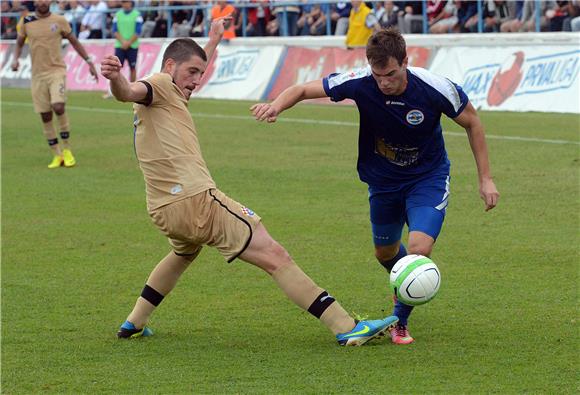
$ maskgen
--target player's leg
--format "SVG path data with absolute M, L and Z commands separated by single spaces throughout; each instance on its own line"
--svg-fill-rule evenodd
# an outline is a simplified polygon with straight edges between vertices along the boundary
M 405 205 L 403 192 L 383 193 L 375 193 L 370 187 L 369 192 L 370 211 L 373 240 L 375 247 L 375 255 L 380 264 L 390 273 L 397 261 L 407 255 L 405 247 L 401 242 L 402 231 L 405 221 Z M 394 343 L 399 344 L 409 344 L 414 340 L 409 336 L 401 337 L 396 335 L 396 331 L 402 321 L 406 323 L 406 321 L 411 313 L 413 306 L 406 305 L 398 301 L 393 294 L 394 308 L 392 315 L 398 317 L 399 321 L 396 327 L 391 329 L 391 338 Z
M 215 201 L 214 207 L 217 211 L 212 222 L 216 225 L 212 231 L 215 235 L 208 244 L 216 247 L 229 262 L 239 258 L 256 266 L 267 272 L 287 296 L 294 303 L 317 318 L 335 334 L 340 344 L 347 345 L 360 345 L 383 334 L 396 323 L 396 317 L 389 317 L 384 320 L 377 320 L 356 322 L 327 291 L 320 287 L 296 265 L 286 250 L 270 236 L 260 219 L 254 212 L 229 198 L 219 191 L 214 189 L 210 194 Z
M 138 49 L 136 48 L 129 48 L 127 51 L 127 59 L 130 69 L 130 80 L 131 82 L 135 82 L 137 77 L 137 72 L 136 68 L 137 62 Z
M 62 146 L 62 153 L 64 161 L 64 165 L 67 167 L 71 167 L 75 165 L 76 161 L 72 153 L 70 145 L 70 127 L 68 117 L 65 111 L 66 95 L 66 74 L 56 74 L 50 77 L 50 81 L 49 90 L 51 98 L 51 106 L 57 118 Z
M 341 345 L 361 345 L 372 339 L 383 335 L 388 330 L 396 324 L 396 317 L 388 317 L 384 320 L 372 320 L 356 322 L 328 292 L 320 287 L 307 275 L 301 269 L 293 260 L 285 249 L 270 236 L 261 222 L 253 231 L 250 243 L 246 249 L 239 257 L 243 260 L 255 265 L 268 273 L 290 300 L 298 306 L 320 320 L 323 324 L 333 332 Z
M 117 334 L 118 338 L 129 338 L 152 335 L 151 330 L 145 326 L 153 312 L 176 285 L 181 276 L 201 251 L 201 242 L 195 233 L 199 227 L 199 217 L 203 217 L 207 212 L 199 211 L 199 207 L 203 207 L 203 193 L 162 207 L 150 213 L 151 218 L 160 231 L 166 235 L 173 250 L 166 257 L 161 260 L 150 274 L 146 283 L 133 309 Z
M 52 108 L 50 102 L 49 82 L 45 79 L 33 78 L 31 82 L 31 91 L 33 103 L 35 111 L 40 114 L 43 127 L 43 133 L 53 154 L 53 158 L 51 162 L 47 167 L 51 169 L 60 167 L 63 163 L 62 153 L 53 124 L 53 119 Z
M 421 180 L 408 190 L 405 197 L 406 215 L 409 229 L 408 254 L 430 256 L 435 242 L 442 228 L 449 196 L 449 174 L 439 174 Z M 400 318 L 397 327 L 391 331 L 391 336 L 394 343 L 399 344 L 410 344 L 414 339 L 410 336 L 407 326 L 413 307 L 395 299 L 395 306 L 393 314 Z
M 172 251 L 160 261 L 150 274 L 139 298 L 137 299 L 136 304 L 117 334 L 118 338 L 128 338 L 151 335 L 152 332 L 146 325 L 152 313 L 177 284 L 178 280 L 198 254 L 201 249 L 200 247 L 197 252 L 185 255 L 179 255 Z

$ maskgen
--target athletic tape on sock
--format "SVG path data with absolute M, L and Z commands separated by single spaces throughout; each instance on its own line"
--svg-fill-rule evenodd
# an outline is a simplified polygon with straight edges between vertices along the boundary
M 161 302 L 163 300 L 164 296 L 154 289 L 146 284 L 143 289 L 141 295 L 141 296 L 153 305 L 158 306 Z
M 323 313 L 331 304 L 335 302 L 335 299 L 324 290 L 312 303 L 308 309 L 308 312 L 315 316 L 316 318 L 320 318 Z
M 67 139 L 71 136 L 70 135 L 68 131 L 64 131 L 60 132 L 60 137 L 63 139 Z
M 48 139 L 47 141 L 49 146 L 52 146 L 58 144 L 58 139 L 56 138 L 52 139 Z

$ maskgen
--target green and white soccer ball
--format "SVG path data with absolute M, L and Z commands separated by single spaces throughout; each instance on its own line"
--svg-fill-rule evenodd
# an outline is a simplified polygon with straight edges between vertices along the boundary
M 421 255 L 407 255 L 398 261 L 391 270 L 390 277 L 390 285 L 397 298 L 402 302 L 409 305 L 415 306 L 427 303 L 435 297 L 438 292 L 441 282 L 441 275 L 439 269 L 431 259 Z

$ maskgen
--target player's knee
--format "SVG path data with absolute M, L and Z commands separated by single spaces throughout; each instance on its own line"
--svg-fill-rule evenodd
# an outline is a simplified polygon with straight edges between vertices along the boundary
M 426 256 L 430 256 L 433 248 L 433 244 L 432 243 L 424 242 L 411 242 L 410 240 L 408 247 L 408 253 L 411 254 L 421 255 Z
M 58 115 L 63 115 L 65 111 L 65 104 L 63 103 L 56 103 L 51 105 L 54 112 Z

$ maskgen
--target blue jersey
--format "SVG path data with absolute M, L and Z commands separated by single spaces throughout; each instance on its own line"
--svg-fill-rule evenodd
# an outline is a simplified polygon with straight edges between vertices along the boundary
M 444 144 L 440 119 L 442 113 L 451 118 L 457 117 L 468 103 L 468 99 L 462 88 L 445 78 L 434 74 L 422 68 L 412 67 L 407 68 L 408 85 L 404 93 L 398 96 L 389 96 L 381 92 L 371 72 L 370 66 L 341 74 L 332 74 L 322 80 L 326 94 L 334 101 L 340 101 L 347 98 L 354 100 L 360 113 L 359 144 L 359 151 L 357 167 L 360 179 L 375 189 L 386 191 L 397 191 L 404 184 L 435 172 L 449 173 L 449 162 Z

